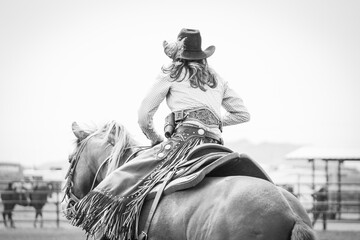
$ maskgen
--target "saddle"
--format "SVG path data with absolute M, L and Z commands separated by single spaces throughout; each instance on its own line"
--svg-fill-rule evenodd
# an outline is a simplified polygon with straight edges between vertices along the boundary
M 195 186 L 201 182 L 206 177 L 246 176 L 255 177 L 260 178 L 273 183 L 271 179 L 261 167 L 246 155 L 234 152 L 228 148 L 218 144 L 207 143 L 195 147 L 189 154 L 183 164 L 179 165 L 176 172 L 169 173 L 165 180 L 153 188 L 147 196 L 145 200 L 153 200 L 152 206 L 148 214 L 144 229 L 138 236 L 138 240 L 146 240 L 151 221 L 162 195 L 167 195 L 177 191 L 184 190 Z
M 259 178 L 273 183 L 273 182 L 266 172 L 262 169 L 260 165 L 258 164 L 245 154 L 241 154 L 234 152 L 228 148 L 218 144 L 206 143 L 208 144 L 203 144 L 196 147 L 190 152 L 185 162 L 179 166 L 178 170 L 172 177 L 173 180 L 167 184 L 163 191 L 165 195 L 178 191 L 193 187 L 200 183 L 205 177 L 216 177 L 239 176 L 247 176 Z M 147 197 L 147 200 L 153 199 L 161 187 L 161 183 L 154 187 Z

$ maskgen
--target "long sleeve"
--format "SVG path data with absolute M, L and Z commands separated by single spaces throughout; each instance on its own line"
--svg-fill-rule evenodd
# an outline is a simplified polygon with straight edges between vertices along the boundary
M 224 95 L 223 98 L 222 105 L 227 112 L 226 113 L 222 118 L 222 122 L 223 126 L 226 126 L 233 125 L 246 122 L 250 120 L 250 115 L 242 100 L 237 94 L 237 93 L 228 86 L 228 83 L 225 83 Z
M 154 144 L 163 140 L 163 136 L 157 133 L 154 127 L 153 121 L 153 117 L 159 107 L 161 103 L 166 97 L 168 93 L 170 88 L 171 82 L 168 81 L 164 75 L 159 75 L 150 90 L 145 97 L 142 102 L 138 111 L 138 123 L 143 132 L 150 141 L 151 139 L 151 143 Z

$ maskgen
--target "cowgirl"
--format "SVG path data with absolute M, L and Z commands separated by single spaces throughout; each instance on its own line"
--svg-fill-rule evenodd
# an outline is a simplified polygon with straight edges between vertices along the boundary
M 101 234 L 110 239 L 134 239 L 137 233 L 137 221 L 143 204 L 147 195 L 157 183 L 161 182 L 169 176 L 174 176 L 179 166 L 185 161 L 188 154 L 194 147 L 204 143 L 222 143 L 221 134 L 222 127 L 241 123 L 249 121 L 249 114 L 241 99 L 207 64 L 207 59 L 215 52 L 215 47 L 210 45 L 204 52 L 201 48 L 201 38 L 199 30 L 187 29 L 182 29 L 176 42 L 172 43 L 164 42 L 164 51 L 172 60 L 170 65 L 162 68 L 162 72 L 142 102 L 139 111 L 139 124 L 144 133 L 151 142 L 152 148 L 140 152 L 135 158 L 111 172 L 102 182 L 75 206 L 76 212 L 76 224 L 91 234 Z M 165 98 L 170 109 L 175 123 L 174 132 L 169 132 L 167 142 L 160 134 L 155 131 L 153 123 L 153 117 L 160 104 Z M 221 106 L 228 112 L 221 117 Z
M 228 83 L 220 78 L 208 65 L 207 60 L 215 51 L 215 47 L 211 46 L 202 52 L 201 45 L 201 38 L 199 30 L 187 29 L 182 29 L 178 36 L 177 42 L 171 43 L 164 41 L 164 52 L 173 60 L 169 66 L 162 68 L 162 73 L 155 82 L 147 95 L 142 102 L 138 112 L 139 116 L 138 121 L 141 128 L 144 133 L 151 142 L 153 146 L 163 141 L 163 137 L 155 131 L 153 123 L 153 117 L 161 102 L 166 98 L 167 104 L 171 111 L 175 113 L 174 117 L 177 124 L 177 129 L 180 126 L 191 126 L 198 127 L 214 134 L 218 139 L 221 138 L 221 131 L 223 126 L 233 125 L 249 121 L 249 114 L 241 99 L 234 90 L 230 88 Z M 221 106 L 228 112 L 223 116 L 221 116 Z

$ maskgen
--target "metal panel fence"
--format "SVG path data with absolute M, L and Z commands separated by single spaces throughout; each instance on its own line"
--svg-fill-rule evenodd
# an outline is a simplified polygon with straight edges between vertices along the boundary
M 279 185 L 291 191 L 300 201 L 306 209 L 312 219 L 313 223 L 317 221 L 321 222 L 324 230 L 327 230 L 327 222 L 360 223 L 360 182 L 328 182 L 325 184 L 318 184 L 311 182 L 299 182 L 293 186 L 289 185 Z
M 311 189 L 311 183 L 305 183 L 303 182 L 298 184 L 297 189 L 287 189 L 294 192 L 292 193 L 298 197 L 309 213 L 313 220 L 322 221 L 325 230 L 326 228 L 326 223 L 330 221 L 351 222 L 360 222 L 360 183 L 341 183 L 341 192 L 337 189 L 339 185 L 337 182 L 329 183 L 326 189 L 322 191 L 313 192 L 305 191 L 305 189 Z M 63 197 L 62 186 L 63 182 L 51 181 L 32 181 L 30 184 L 34 187 L 40 184 L 45 184 L 51 186 L 51 189 L 45 191 L 48 196 L 46 200 L 46 203 L 42 209 L 44 225 L 49 226 L 58 227 L 62 224 L 69 224 L 61 211 L 60 205 Z M 23 225 L 35 224 L 35 208 L 31 206 L 22 206 L 26 204 L 18 204 L 20 200 L 14 199 L 9 199 L 0 201 L 0 207 L 2 214 L 4 211 L 4 204 L 9 203 L 16 204 L 13 213 L 13 219 L 16 225 L 24 226 Z M 16 190 L 0 189 L 1 194 L 11 193 Z M 0 184 L 5 187 L 9 181 L 1 180 Z M 0 219 L 1 224 L 5 223 L 3 218 Z M 27 192 L 30 193 L 35 190 L 31 190 Z M 40 221 L 38 218 L 38 225 Z
M 8 228 L 12 226 L 10 221 L 5 213 L 12 213 L 12 217 L 13 221 L 16 226 L 23 226 L 31 224 L 35 226 L 41 226 L 43 224 L 47 226 L 60 227 L 61 222 L 66 222 L 66 218 L 62 215 L 60 206 L 63 195 L 61 190 L 62 186 L 62 182 L 58 181 L 11 181 L 1 180 L 0 185 L 3 186 L 0 190 L 1 197 L 0 206 L 2 216 L 0 221 L 3 225 L 7 224 Z M 34 193 L 45 196 L 45 203 L 43 198 L 38 200 Z M 38 213 L 37 221 L 35 221 L 36 213 L 36 209 L 39 209 L 42 214 L 42 218 Z M 38 186 L 48 186 L 48 189 L 43 190 Z M 13 189 L 9 189 L 9 183 L 11 183 Z M 31 186 L 31 188 L 24 188 L 25 185 Z M 42 205 L 44 207 L 38 207 Z

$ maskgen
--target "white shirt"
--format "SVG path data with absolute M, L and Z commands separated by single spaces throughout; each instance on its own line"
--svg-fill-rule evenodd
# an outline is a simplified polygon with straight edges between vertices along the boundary
M 163 100 L 166 98 L 167 104 L 172 112 L 177 111 L 204 107 L 209 108 L 212 112 L 216 114 L 221 121 L 223 126 L 233 125 L 249 121 L 250 116 L 242 100 L 235 91 L 230 88 L 228 83 L 217 76 L 218 83 L 216 88 L 205 87 L 207 91 L 203 91 L 199 88 L 190 87 L 189 79 L 187 78 L 180 82 L 176 81 L 171 81 L 169 76 L 161 73 L 157 78 L 155 82 L 143 100 L 138 111 L 138 122 L 145 135 L 154 143 L 164 138 L 154 130 L 153 117 L 158 108 Z M 221 106 L 226 110 L 226 114 L 221 115 Z

